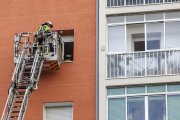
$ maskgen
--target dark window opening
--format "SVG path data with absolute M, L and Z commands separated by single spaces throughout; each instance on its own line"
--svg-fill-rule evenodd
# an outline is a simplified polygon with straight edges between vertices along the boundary
M 73 52 L 74 48 L 74 42 L 64 42 L 64 61 L 73 61 L 74 56 Z
M 137 41 L 135 42 L 134 43 L 134 51 L 145 51 L 145 41 Z
M 59 34 L 61 35 L 62 41 L 62 49 L 63 53 L 62 54 L 62 58 L 64 62 L 70 62 L 74 60 L 74 30 L 70 29 L 71 30 L 58 30 Z

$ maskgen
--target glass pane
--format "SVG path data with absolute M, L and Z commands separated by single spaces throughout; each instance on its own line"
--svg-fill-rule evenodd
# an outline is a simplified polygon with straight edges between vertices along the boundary
M 167 91 L 170 92 L 176 91 L 180 91 L 180 85 L 168 85 L 167 87 Z
M 107 57 L 107 71 L 106 69 L 107 73 L 107 78 L 110 78 L 111 77 L 111 73 L 110 68 L 111 70 L 111 63 L 110 65 L 111 61 L 111 56 L 109 54 Z
M 73 108 L 70 106 L 57 106 L 53 107 L 49 107 L 45 108 L 46 112 L 45 117 L 46 115 L 46 120 L 73 120 Z
M 107 23 L 120 23 L 124 22 L 124 16 L 108 16 L 107 19 Z
M 158 49 L 160 49 L 161 46 L 163 46 L 164 38 L 164 32 L 163 23 L 147 23 L 147 50 Z
M 124 4 L 124 0 L 110 0 L 113 1 L 113 5 L 111 6 L 123 6 Z
M 147 92 L 150 93 L 163 92 L 165 92 L 165 85 L 161 86 L 148 86 L 147 88 Z
M 125 99 L 123 98 L 117 98 L 115 99 L 109 99 L 108 102 L 108 120 L 125 120 L 126 119 L 125 116 Z
M 134 51 L 138 49 L 139 49 L 143 50 L 145 47 L 145 43 L 144 46 L 138 46 L 134 45 L 138 42 L 142 42 L 145 41 L 144 32 L 144 24 L 129 24 L 131 25 L 127 25 L 127 51 L 129 52 Z
M 162 0 L 145 0 L 146 2 L 146 4 L 150 4 L 157 3 L 162 3 L 164 1 Z
M 126 0 L 126 5 L 136 5 L 143 4 L 143 0 Z
M 136 15 L 131 15 L 127 16 L 127 22 L 133 22 L 140 21 L 144 21 L 144 15 L 138 14 Z
M 128 114 L 127 112 L 128 120 L 145 120 L 145 110 L 144 101 L 144 97 L 136 97 L 138 98 L 133 97 L 129 97 L 127 103 L 128 104 L 127 108 L 128 106 L 127 110 Z M 124 120 L 126 119 L 121 119 Z
M 118 6 L 124 6 L 124 0 L 118 0 Z
M 111 78 L 115 78 L 116 77 L 115 72 L 116 74 L 116 67 L 117 69 L 116 64 L 116 56 L 115 55 L 111 55 L 111 59 L 110 64 L 111 65 L 110 68 L 110 72 Z
M 137 0 L 137 3 L 140 4 L 144 4 L 144 0 Z
M 110 1 L 112 0 L 107 0 L 107 5 L 109 8 L 110 5 Z
M 145 93 L 145 87 L 144 86 L 142 87 L 128 87 L 127 90 L 127 94 L 134 94 L 141 93 Z
M 108 55 L 107 62 L 108 63 L 107 66 L 107 70 L 108 74 L 107 74 L 108 76 L 106 77 L 111 78 L 124 77 L 125 75 L 125 55 L 111 54 L 112 55 Z
M 173 12 L 169 12 L 165 13 L 166 20 L 167 19 L 176 18 L 180 18 L 180 11 L 177 11 Z
M 107 91 L 107 95 L 120 95 L 125 94 L 125 88 L 108 88 Z
M 165 96 L 151 96 L 149 97 L 148 98 L 148 104 L 149 108 L 148 109 L 149 114 L 147 115 L 149 115 L 149 119 L 147 120 L 166 120 L 166 107 Z
M 180 29 L 179 31 L 180 26 L 180 22 L 166 22 L 166 30 L 165 35 L 166 41 L 165 39 L 166 43 L 166 48 L 179 48 L 180 46 Z
M 109 50 L 107 51 L 112 52 L 120 52 L 125 51 L 125 27 L 123 26 L 110 26 L 112 27 L 108 27 L 108 39 L 109 43 L 108 41 L 109 46 Z
M 146 20 L 156 20 L 163 19 L 163 13 L 155 13 L 151 14 L 146 14 Z
M 180 113 L 179 115 L 180 111 L 180 95 L 175 95 L 171 96 L 168 96 L 167 103 L 168 107 L 167 105 L 168 111 L 168 120 L 180 120 Z

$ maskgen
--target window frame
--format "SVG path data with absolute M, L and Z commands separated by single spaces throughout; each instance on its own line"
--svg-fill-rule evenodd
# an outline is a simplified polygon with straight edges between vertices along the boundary
M 74 47 L 74 30 L 72 29 L 68 29 L 70 30 L 59 30 L 60 34 L 61 32 L 62 44 L 62 56 L 61 54 L 63 62 L 68 63 L 69 62 L 73 62 L 74 60 L 74 52 L 75 54 Z M 73 54 L 72 59 L 72 60 L 65 61 L 64 53 L 65 47 L 64 43 L 66 43 L 67 42 L 73 42 L 73 51 L 72 56 Z M 63 38 L 69 38 L 67 40 Z M 72 36 L 72 40 L 71 38 Z
M 168 22 L 179 22 L 180 20 L 180 18 L 173 18 L 167 19 L 166 17 L 166 13 L 172 12 L 174 11 L 166 11 L 168 12 L 164 11 L 166 12 L 153 12 L 155 13 L 154 14 L 159 14 L 157 13 L 161 14 L 159 13 L 163 14 L 163 19 L 153 20 L 146 20 L 146 15 L 148 15 L 148 13 L 143 13 L 144 19 L 143 21 L 129 22 L 128 23 L 126 19 L 127 15 L 121 15 L 119 16 L 124 16 L 124 22 L 114 23 L 108 23 L 107 20 L 108 15 L 107 17 L 106 15 L 106 43 L 105 41 L 106 45 L 106 54 L 111 54 L 124 53 L 124 51 L 113 52 L 109 52 L 109 47 L 108 49 L 109 43 L 108 37 L 109 39 L 108 33 L 109 27 L 116 26 L 124 26 L 125 28 L 125 33 L 124 31 L 125 37 L 125 52 L 127 52 L 127 25 L 134 24 L 144 24 L 144 31 L 145 37 L 144 35 L 145 39 L 144 37 L 145 41 L 145 51 L 150 51 L 152 50 L 147 50 L 147 23 L 155 23 L 162 22 L 163 26 L 163 37 L 164 37 L 163 41 L 163 45 L 160 45 L 160 47 L 163 47 L 159 49 L 165 49 L 166 44 L 166 40 L 165 36 L 166 37 L 165 33 L 166 29 L 165 26 L 167 25 L 164 25 Z M 142 13 L 138 13 L 141 15 L 142 15 Z M 149 14 L 153 14 L 153 13 L 151 13 Z M 132 14 L 135 15 L 137 14 Z M 155 50 L 157 49 L 152 49 Z
M 109 110 L 108 112 L 108 107 L 109 99 L 113 99 L 117 98 L 116 99 L 120 98 L 123 99 L 124 97 L 125 101 L 125 112 L 126 110 L 125 114 L 126 118 L 125 120 L 128 120 L 127 115 L 127 103 L 128 97 L 144 97 L 145 113 L 145 120 L 148 120 L 149 115 L 147 114 L 149 114 L 148 111 L 149 108 L 148 107 L 149 101 L 148 103 L 148 98 L 152 96 L 163 96 L 164 94 L 165 98 L 165 105 L 166 111 L 165 109 L 166 115 L 166 120 L 168 119 L 168 108 L 167 104 L 168 96 L 175 95 L 180 95 L 180 91 L 173 91 L 169 92 L 168 90 L 168 86 L 175 85 L 177 84 L 164 84 L 160 85 L 160 86 L 165 86 L 165 90 L 164 92 L 160 92 L 148 93 L 147 88 L 152 86 L 159 86 L 159 85 L 145 85 L 143 86 L 145 90 L 145 92 L 144 93 L 130 94 L 127 93 L 127 90 L 129 86 L 121 87 L 113 87 L 116 88 L 123 88 L 125 91 L 125 93 L 120 95 L 109 95 L 107 94 L 107 90 L 110 88 L 114 88 L 112 87 L 107 87 L 106 90 L 106 111 L 107 117 L 106 115 L 107 119 L 105 120 L 108 120 Z M 143 87 L 141 86 L 133 86 L 136 87 Z M 177 85 L 179 85 L 178 83 Z
M 73 118 L 74 113 L 73 115 L 74 111 L 74 103 L 72 102 L 57 102 L 59 103 L 55 102 L 50 102 L 52 103 L 44 103 L 43 106 L 43 120 L 47 120 L 46 117 L 46 108 L 50 108 L 53 107 L 51 108 L 56 107 L 71 107 L 72 109 L 72 120 L 73 120 L 74 116 Z

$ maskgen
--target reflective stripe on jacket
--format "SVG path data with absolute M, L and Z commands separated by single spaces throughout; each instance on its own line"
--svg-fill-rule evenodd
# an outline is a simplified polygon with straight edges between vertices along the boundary
M 45 25 L 41 25 L 38 30 L 38 32 L 42 31 L 43 32 L 47 32 L 51 30 L 51 28 L 49 26 Z

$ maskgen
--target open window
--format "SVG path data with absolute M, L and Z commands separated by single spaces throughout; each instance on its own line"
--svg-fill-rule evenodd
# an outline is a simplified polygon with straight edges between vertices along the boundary
M 127 44 L 128 48 L 127 46 L 127 51 L 131 52 L 132 51 L 145 51 L 145 37 L 144 28 L 144 24 L 129 24 L 131 25 L 127 25 Z
M 137 34 L 132 34 L 132 42 L 134 43 L 133 48 L 134 46 L 134 51 L 145 51 L 145 44 L 144 37 L 144 33 L 139 33 Z
M 60 30 L 61 34 L 62 42 L 62 58 L 64 62 L 72 62 L 74 59 L 74 30 Z

